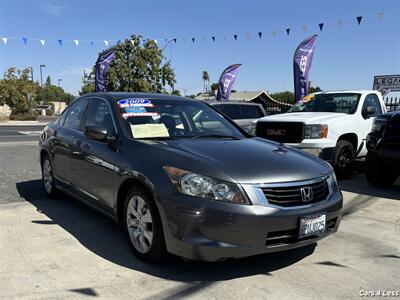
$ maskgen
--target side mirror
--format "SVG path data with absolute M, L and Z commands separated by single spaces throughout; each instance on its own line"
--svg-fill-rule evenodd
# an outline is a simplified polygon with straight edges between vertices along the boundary
M 84 127 L 84 134 L 90 138 L 96 140 L 104 140 L 106 139 L 108 134 L 107 129 L 108 128 L 101 126 L 89 125 Z
M 376 112 L 376 108 L 373 106 L 366 106 L 368 107 L 364 109 L 363 112 L 363 117 L 366 118 L 367 118 L 375 114 Z

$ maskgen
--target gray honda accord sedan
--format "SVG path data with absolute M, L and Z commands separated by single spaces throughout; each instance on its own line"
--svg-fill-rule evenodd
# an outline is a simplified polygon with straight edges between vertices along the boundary
M 250 136 L 228 118 L 205 103 L 180 97 L 166 95 L 134 93 L 98 93 L 88 94 L 73 101 L 55 122 L 46 126 L 40 137 L 40 158 L 44 188 L 48 196 L 54 196 L 61 191 L 114 219 L 126 232 L 127 238 L 135 255 L 148 262 L 157 261 L 167 252 L 189 259 L 212 261 L 242 257 L 305 246 L 337 231 L 341 219 L 342 197 L 334 173 L 328 164 L 310 155 L 274 142 Z

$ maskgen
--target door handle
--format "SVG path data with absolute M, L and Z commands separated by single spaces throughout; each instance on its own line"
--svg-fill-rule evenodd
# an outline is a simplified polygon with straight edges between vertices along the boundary
M 76 139 L 74 142 L 75 146 L 80 148 L 81 146 L 82 148 L 82 143 L 80 139 Z

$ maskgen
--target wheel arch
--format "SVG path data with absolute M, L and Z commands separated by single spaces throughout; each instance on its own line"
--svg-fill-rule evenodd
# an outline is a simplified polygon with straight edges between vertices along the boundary
M 138 178 L 130 177 L 123 180 L 119 187 L 116 195 L 115 208 L 118 226 L 120 226 L 121 228 L 123 218 L 124 204 L 125 196 L 128 191 L 132 186 L 136 186 L 141 187 L 147 191 L 152 197 L 154 200 L 155 196 L 153 190 L 148 184 Z M 155 206 L 158 208 L 158 205 Z
M 340 135 L 337 142 L 342 141 L 340 140 L 345 140 L 351 143 L 353 147 L 355 152 L 357 152 L 358 148 L 358 138 L 357 134 L 353 133 L 348 133 Z

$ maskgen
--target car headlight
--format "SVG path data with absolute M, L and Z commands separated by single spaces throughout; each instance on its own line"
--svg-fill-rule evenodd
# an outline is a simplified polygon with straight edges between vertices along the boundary
M 251 125 L 249 133 L 251 136 L 256 136 L 256 128 L 257 124 L 256 122 L 252 122 Z
M 336 177 L 334 172 L 332 172 L 328 177 L 328 179 L 327 180 L 330 193 L 331 194 L 335 193 L 339 191 L 339 187 L 338 186 Z
M 165 166 L 164 170 L 170 179 L 177 192 L 187 195 L 202 198 L 220 201 L 242 204 L 250 204 L 249 200 L 244 195 L 238 185 L 220 180 L 201 175 L 169 166 Z
M 306 125 L 305 132 L 305 139 L 314 139 L 327 138 L 328 132 L 328 125 L 324 124 L 313 124 L 311 125 Z
M 373 122 L 372 128 L 372 132 L 376 133 L 380 133 L 383 130 L 387 123 L 387 119 L 380 118 L 376 118 Z

